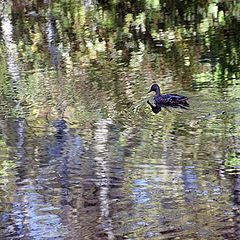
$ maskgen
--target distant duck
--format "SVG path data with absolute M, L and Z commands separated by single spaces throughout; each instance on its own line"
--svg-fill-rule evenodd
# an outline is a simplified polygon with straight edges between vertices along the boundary
M 186 107 L 189 107 L 189 105 L 187 101 L 189 99 L 185 96 L 184 96 L 176 94 L 161 94 L 159 85 L 155 83 L 153 83 L 148 93 L 153 91 L 154 92 L 157 94 L 154 97 L 154 103 L 156 106 L 157 107 L 178 107 L 186 109 Z

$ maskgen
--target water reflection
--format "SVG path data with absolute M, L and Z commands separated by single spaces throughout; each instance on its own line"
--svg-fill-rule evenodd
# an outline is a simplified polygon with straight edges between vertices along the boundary
M 54 1 L 30 1 L 26 4 L 18 1 L 1 1 L 0 6 L 0 201 L 0 238 L 7 239 L 162 239 L 239 239 L 239 128 L 240 124 L 239 85 L 239 22 L 238 5 L 234 2 L 215 2 L 183 1 L 179 4 L 162 1 L 73 1 L 64 2 Z M 146 99 L 147 87 L 153 82 L 158 82 L 164 92 L 180 92 L 189 97 L 190 106 L 186 112 L 187 104 L 156 104 L 153 99 Z M 184 111 L 171 111 L 172 108 L 180 108 Z M 154 113 L 162 114 L 149 114 L 149 106 Z
M 153 104 L 149 101 L 146 102 L 150 105 L 152 112 L 156 113 L 156 114 L 160 112 L 162 109 L 163 108 L 167 109 L 169 112 L 171 108 L 176 108 L 183 109 L 187 110 L 189 106 L 188 102 L 187 104 L 186 102 L 185 107 L 184 105 L 174 104 L 167 104 L 169 105 L 162 104 L 157 104 L 155 105 Z
M 3 7 L 2 13 L 1 16 L 1 20 L 2 26 L 1 24 L 2 32 L 2 36 L 5 43 L 7 53 L 7 57 L 8 71 L 12 79 L 13 88 L 16 89 L 17 87 L 17 81 L 18 81 L 20 77 L 20 73 L 18 63 L 18 55 L 17 46 L 13 38 L 13 28 L 12 21 L 11 21 L 7 12 L 7 4 L 2 3 Z
M 54 17 L 51 13 L 48 14 L 47 23 L 47 28 L 46 26 L 47 32 L 46 31 L 47 36 L 48 46 L 51 57 L 51 63 L 57 68 L 59 67 L 60 61 L 60 53 L 58 49 L 57 42 L 56 44 L 57 36 L 56 21 Z
M 147 101 L 147 102 L 150 106 L 153 112 L 155 113 L 159 113 L 161 110 L 163 106 L 159 104 L 154 106 L 150 101 Z

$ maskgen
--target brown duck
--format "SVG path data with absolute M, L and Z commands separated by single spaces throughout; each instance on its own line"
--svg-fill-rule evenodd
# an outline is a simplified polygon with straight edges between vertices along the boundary
M 178 107 L 186 109 L 186 107 L 189 107 L 189 105 L 187 101 L 189 99 L 185 96 L 184 96 L 176 94 L 161 94 L 159 85 L 155 83 L 153 83 L 148 93 L 153 91 L 154 92 L 157 94 L 154 97 L 154 102 L 157 108 L 158 107 Z

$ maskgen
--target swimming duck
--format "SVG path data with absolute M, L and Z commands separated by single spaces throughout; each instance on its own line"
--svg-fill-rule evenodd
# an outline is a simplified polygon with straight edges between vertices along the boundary
M 180 95 L 176 94 L 161 94 L 159 85 L 155 83 L 153 83 L 148 93 L 153 91 L 157 94 L 154 97 L 154 102 L 156 106 L 169 107 L 167 106 L 173 107 L 177 107 L 184 108 L 189 107 L 189 104 L 187 102 L 188 98 L 185 96 Z

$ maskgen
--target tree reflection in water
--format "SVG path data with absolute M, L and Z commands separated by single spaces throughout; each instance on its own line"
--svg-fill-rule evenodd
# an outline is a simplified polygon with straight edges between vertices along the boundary
M 235 1 L 167 1 L 75 1 L 50 1 L 0 1 L 0 200 L 0 239 L 77 239 L 120 239 L 124 238 L 139 239 L 155 238 L 160 239 L 239 239 L 239 93 L 240 66 L 239 44 L 240 40 L 239 21 L 239 4 Z M 159 82 L 165 92 L 184 92 L 191 100 L 191 106 L 187 112 L 184 106 L 155 105 L 151 101 L 147 102 L 154 113 L 158 113 L 164 108 L 171 110 L 169 114 L 149 114 L 146 107 L 134 112 L 129 110 L 145 96 L 146 88 L 153 82 Z M 180 115 L 170 109 L 177 107 L 183 109 Z

